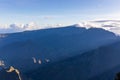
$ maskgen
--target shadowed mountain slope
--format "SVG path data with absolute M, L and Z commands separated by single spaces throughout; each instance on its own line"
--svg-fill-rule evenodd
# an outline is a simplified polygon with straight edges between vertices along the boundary
M 81 55 L 74 57 L 70 58 L 54 63 L 37 69 L 32 71 L 27 72 L 26 75 L 34 80 L 50 80 L 48 79 L 55 80 L 114 80 L 116 73 L 120 71 L 120 48 L 120 42 L 118 42 L 110 45 L 104 46 L 98 48 L 87 52 Z
M 120 52 L 119 49 L 120 45 L 119 44 L 120 37 L 115 35 L 114 33 L 98 28 L 89 28 L 89 29 L 73 26 L 69 26 L 69 27 L 46 29 L 33 31 L 29 31 L 20 33 L 8 34 L 1 34 L 0 43 L 0 60 L 4 61 L 5 66 L 14 66 L 18 69 L 23 73 L 28 73 L 27 75 L 34 80 L 50 80 L 48 79 L 55 80 L 80 80 L 78 79 L 86 80 L 94 77 L 101 74 L 105 71 L 112 69 L 120 64 L 116 61 L 119 60 L 119 56 L 120 56 L 118 52 Z M 118 43 L 118 44 L 115 43 L 119 42 Z

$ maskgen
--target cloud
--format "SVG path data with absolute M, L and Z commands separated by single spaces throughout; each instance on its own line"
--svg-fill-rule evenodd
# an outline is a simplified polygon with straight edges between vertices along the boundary
M 80 23 L 75 26 L 80 27 L 85 27 L 86 29 L 93 28 L 91 27 L 96 28 L 100 28 L 113 32 L 117 34 L 120 34 L 120 21 L 118 20 L 102 20 L 98 21 L 92 21 Z
M 62 26 L 62 24 L 58 24 L 54 25 L 50 24 L 47 24 L 43 26 L 37 25 L 36 23 L 32 22 L 31 23 L 25 24 L 18 24 L 16 23 L 8 25 L 0 25 L 0 33 L 11 33 L 20 32 L 34 30 L 43 29 L 50 28 L 54 28 Z
M 36 30 L 42 28 L 40 26 L 36 26 L 38 25 L 33 22 L 32 22 L 28 24 L 20 24 L 14 23 L 16 24 L 4 25 L 0 26 L 0 33 L 9 33 L 20 32 L 28 30 Z

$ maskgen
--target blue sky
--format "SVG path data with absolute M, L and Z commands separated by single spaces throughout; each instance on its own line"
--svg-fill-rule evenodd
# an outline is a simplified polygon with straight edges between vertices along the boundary
M 81 21 L 90 20 L 107 19 L 120 19 L 120 10 L 119 12 L 120 6 L 120 0 L 0 0 L 0 24 L 4 24 L 19 23 L 24 23 L 35 22 L 40 25 L 49 24 L 72 24 L 77 23 Z

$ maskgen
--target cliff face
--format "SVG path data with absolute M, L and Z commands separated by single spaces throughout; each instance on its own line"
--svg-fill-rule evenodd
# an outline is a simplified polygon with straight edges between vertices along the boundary
M 3 67 L 0 71 L 0 79 L 3 80 L 22 80 L 19 70 L 18 70 L 11 66 L 9 69 L 4 69 Z

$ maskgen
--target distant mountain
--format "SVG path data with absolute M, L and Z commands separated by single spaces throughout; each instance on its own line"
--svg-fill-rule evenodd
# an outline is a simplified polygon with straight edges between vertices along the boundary
M 88 78 L 91 78 L 103 73 L 103 71 L 106 71 L 116 66 L 120 63 L 115 63 L 116 61 L 113 61 L 114 59 L 118 59 L 119 56 L 118 53 L 116 53 L 118 56 L 116 56 L 113 54 L 117 50 L 119 51 L 118 48 L 116 49 L 116 45 L 115 45 L 115 51 L 114 51 L 114 47 L 109 49 L 107 48 L 104 49 L 103 47 L 102 50 L 101 50 L 101 47 L 108 46 L 109 47 L 110 44 L 113 44 L 120 41 L 120 37 L 115 34 L 111 32 L 108 31 L 100 28 L 90 28 L 78 27 L 79 26 L 73 25 L 73 26 L 68 26 L 63 28 L 42 29 L 43 30 L 25 31 L 26 32 L 12 33 L 12 34 L 2 34 L 0 35 L 0 61 L 5 64 L 5 66 L 13 66 L 22 72 L 22 73 L 27 73 L 26 76 L 30 77 L 29 76 L 33 78 L 33 80 L 48 80 L 48 78 L 51 78 L 51 80 L 61 80 L 62 75 L 64 77 L 63 80 L 75 80 L 73 78 L 75 78 L 76 76 L 79 76 L 79 79 L 76 80 L 83 79 L 83 80 L 87 80 Z M 42 75 L 45 76 L 46 72 L 48 72 L 46 76 L 48 76 L 48 78 L 42 77 Z M 38 73 L 40 72 L 40 75 L 39 74 L 37 75 L 37 71 L 36 70 L 38 70 Z M 108 52 L 110 51 L 110 58 Z M 37 79 L 35 79 L 33 77 L 36 76 Z M 54 79 L 54 77 L 53 74 L 56 74 Z M 41 77 L 37 77 L 38 75 L 41 76 Z M 67 76 L 72 76 L 69 78 Z M 66 77 L 63 75 L 66 74 Z M 111 61 L 111 63 L 108 62 Z M 76 73 L 76 71 L 79 71 Z M 34 75 L 34 76 L 31 76 L 31 75 Z M 28 74 L 30 73 L 31 75 Z M 113 50 L 114 52 L 112 52 Z M 42 72 L 41 70 L 43 70 Z M 65 70 L 64 72 L 63 70 Z M 69 72 L 71 70 L 71 72 Z M 75 75 L 75 73 L 77 74 Z M 49 76 L 51 74 L 51 76 Z M 79 74 L 81 74 L 81 76 Z M 105 59 L 108 58 L 108 59 Z M 78 63 L 78 66 L 77 66 Z

